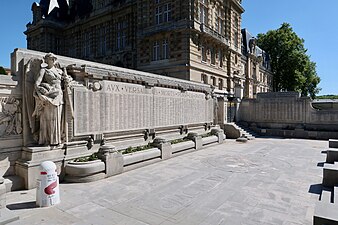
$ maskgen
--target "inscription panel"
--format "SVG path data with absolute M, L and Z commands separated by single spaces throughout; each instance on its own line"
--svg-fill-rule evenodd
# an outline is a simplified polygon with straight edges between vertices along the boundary
M 102 90 L 95 92 L 84 87 L 74 87 L 74 136 L 124 131 L 127 130 L 144 129 L 177 125 L 210 122 L 213 120 L 213 99 L 205 100 L 205 94 L 196 92 L 181 92 L 180 90 L 156 87 L 152 88 L 147 88 L 141 85 L 124 83 L 111 81 L 101 81 Z

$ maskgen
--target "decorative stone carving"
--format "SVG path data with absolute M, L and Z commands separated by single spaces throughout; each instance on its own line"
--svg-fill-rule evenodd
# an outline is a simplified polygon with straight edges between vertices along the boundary
M 0 137 L 7 135 L 11 135 L 22 134 L 21 115 L 20 101 L 15 99 L 16 98 L 0 98 Z
M 58 145 L 64 142 L 64 130 L 65 116 L 64 105 L 71 106 L 70 99 L 70 87 L 72 83 L 72 78 L 68 76 L 65 68 L 61 69 L 60 65 L 57 62 L 56 56 L 52 53 L 47 53 L 44 58 L 46 65 L 42 64 L 42 60 L 38 59 L 31 59 L 26 67 L 25 86 L 26 104 L 30 128 L 35 140 L 42 145 Z

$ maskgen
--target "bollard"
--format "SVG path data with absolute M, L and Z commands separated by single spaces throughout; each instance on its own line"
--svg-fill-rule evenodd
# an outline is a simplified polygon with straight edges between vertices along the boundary
M 47 207 L 55 205 L 60 203 L 59 183 L 59 179 L 58 177 L 55 163 L 54 163 L 50 161 L 46 161 L 40 164 L 40 177 L 37 181 L 36 202 L 37 206 L 42 207 Z

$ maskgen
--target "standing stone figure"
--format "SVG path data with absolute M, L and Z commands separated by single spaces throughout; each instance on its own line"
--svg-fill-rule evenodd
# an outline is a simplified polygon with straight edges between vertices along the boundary
M 33 114 L 34 117 L 38 118 L 39 124 L 39 131 L 38 140 L 39 144 L 44 145 L 57 145 L 61 144 L 62 126 L 62 113 L 64 101 L 63 100 L 63 92 L 62 88 L 61 83 L 63 79 L 66 75 L 62 70 L 56 67 L 56 61 L 57 59 L 55 55 L 49 52 L 44 58 L 44 60 L 47 65 L 46 67 L 41 67 L 39 74 L 38 74 L 35 82 L 34 87 L 35 108 Z

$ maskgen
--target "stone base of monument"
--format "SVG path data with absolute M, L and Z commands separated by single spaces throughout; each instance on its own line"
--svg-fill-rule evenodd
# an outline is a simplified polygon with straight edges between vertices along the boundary
M 1 177 L 0 180 L 0 225 L 9 223 L 15 221 L 19 219 L 19 216 L 16 215 L 12 212 L 6 208 L 6 201 L 5 197 L 6 189 L 4 182 L 4 181 Z
M 338 139 L 329 139 L 329 148 L 338 148 Z
M 22 151 L 22 157 L 16 163 L 16 172 L 20 177 L 24 178 L 24 185 L 26 189 L 31 189 L 36 187 L 36 181 L 39 175 L 39 167 L 42 162 L 47 161 L 53 161 L 57 166 L 58 173 L 61 171 L 65 154 L 65 149 L 58 147 L 53 148 L 49 147 L 24 147 Z

